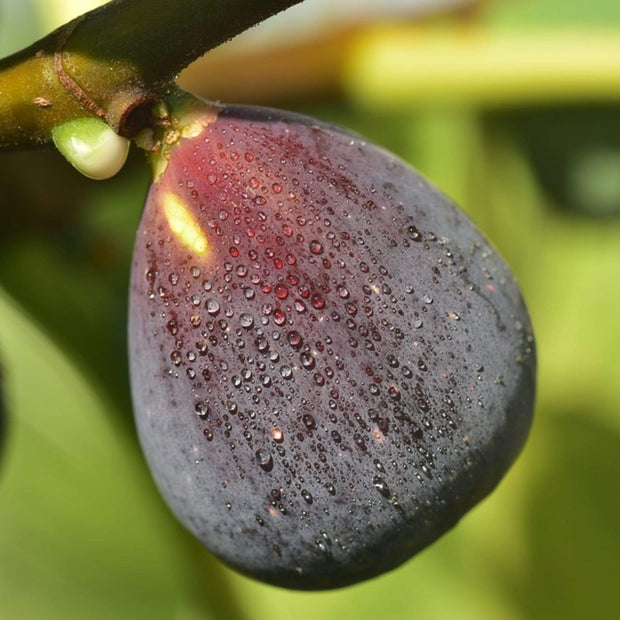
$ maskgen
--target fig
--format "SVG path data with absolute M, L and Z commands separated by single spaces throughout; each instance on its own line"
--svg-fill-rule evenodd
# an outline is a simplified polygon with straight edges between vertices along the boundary
M 468 218 L 430 183 L 401 160 L 356 135 L 302 115 L 254 107 L 223 106 L 198 101 L 180 109 L 154 156 L 156 173 L 137 234 L 132 270 L 129 328 L 132 389 L 138 435 L 156 483 L 177 518 L 220 559 L 246 575 L 279 586 L 306 590 L 342 587 L 392 570 L 442 535 L 496 486 L 522 448 L 530 427 L 535 389 L 535 352 L 531 324 L 520 291 L 508 267 Z

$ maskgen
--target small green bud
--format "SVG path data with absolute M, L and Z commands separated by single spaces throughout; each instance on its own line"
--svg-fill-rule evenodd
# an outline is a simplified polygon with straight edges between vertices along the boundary
M 98 118 L 88 117 L 70 121 L 53 129 L 52 138 L 55 145 L 62 155 L 80 172 L 91 179 L 102 180 L 112 177 L 122 168 L 127 158 L 129 147 L 129 140 L 118 135 L 105 123 Z

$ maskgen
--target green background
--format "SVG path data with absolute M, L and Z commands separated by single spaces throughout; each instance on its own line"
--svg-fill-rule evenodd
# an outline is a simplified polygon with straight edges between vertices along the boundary
M 524 451 L 499 488 L 441 540 L 399 569 L 367 583 L 328 593 L 293 593 L 253 582 L 226 569 L 176 524 L 153 487 L 135 439 L 129 397 L 125 340 L 126 302 L 132 243 L 148 181 L 148 172 L 141 155 L 135 152 L 119 176 L 103 185 L 83 180 L 53 152 L 0 154 L 0 344 L 9 427 L 0 464 L 0 618 L 237 618 L 250 620 L 404 618 L 478 619 L 617 618 L 620 611 L 620 484 L 620 94 L 611 87 L 606 97 L 551 98 L 534 104 L 467 100 L 417 101 L 413 83 L 410 105 L 365 97 L 361 90 L 295 107 L 302 111 L 352 128 L 401 155 L 460 203 L 499 249 L 517 274 L 532 316 L 539 352 L 539 386 L 534 426 Z M 584 32 L 620 34 L 620 2 L 608 0 L 497 1 L 469 19 L 476 32 L 549 33 L 566 28 L 576 46 Z M 42 34 L 49 26 L 42 2 L 0 2 L 0 53 L 7 54 Z M 437 26 L 452 36 L 449 22 Z

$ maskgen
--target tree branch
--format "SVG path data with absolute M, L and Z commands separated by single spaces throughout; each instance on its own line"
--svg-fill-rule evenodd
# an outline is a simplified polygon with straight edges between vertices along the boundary
M 194 59 L 266 18 L 302 0 L 115 0 L 72 21 L 26 49 L 0 61 L 0 150 L 22 146 L 34 146 L 49 142 L 52 127 L 82 116 L 99 116 L 121 135 L 131 136 L 145 124 L 152 103 L 166 93 L 177 74 Z

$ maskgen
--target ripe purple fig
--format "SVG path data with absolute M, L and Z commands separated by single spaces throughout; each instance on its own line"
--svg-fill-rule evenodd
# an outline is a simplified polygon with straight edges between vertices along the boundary
M 389 153 L 341 129 L 299 115 L 251 107 L 218 106 L 201 102 L 180 113 L 156 159 L 157 176 L 150 190 L 137 236 L 132 274 L 129 334 L 133 396 L 140 440 L 157 485 L 176 516 L 216 555 L 243 573 L 273 584 L 298 589 L 334 588 L 372 577 L 398 566 L 442 535 L 496 486 L 518 454 L 530 427 L 535 387 L 535 353 L 531 326 L 520 292 L 508 267 L 464 214 L 414 170 Z

